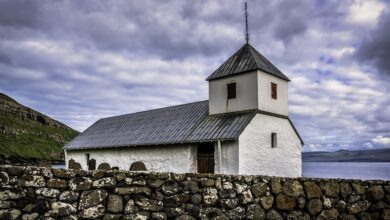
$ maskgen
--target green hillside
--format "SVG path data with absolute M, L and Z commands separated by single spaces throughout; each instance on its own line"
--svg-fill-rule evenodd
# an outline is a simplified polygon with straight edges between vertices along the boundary
M 51 160 L 63 160 L 63 153 L 62 148 L 64 144 L 74 138 L 79 133 L 71 128 L 47 116 L 20 104 L 11 98 L 4 94 L 0 93 L 0 155 L 8 157 L 14 157 L 31 158 Z

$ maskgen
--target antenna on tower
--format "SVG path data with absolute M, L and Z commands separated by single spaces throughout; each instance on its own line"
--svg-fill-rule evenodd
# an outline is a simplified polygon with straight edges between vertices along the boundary
M 245 18 L 245 40 L 248 45 L 250 38 L 249 34 L 248 21 L 248 14 L 249 16 L 247 9 L 247 2 L 245 2 L 245 8 L 244 6 L 245 12 L 244 14 Z

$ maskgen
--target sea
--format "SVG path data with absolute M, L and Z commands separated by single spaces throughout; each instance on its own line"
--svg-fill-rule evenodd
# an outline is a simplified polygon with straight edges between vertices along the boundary
M 302 171 L 302 177 L 328 178 L 335 178 L 352 179 L 375 180 L 390 180 L 390 162 L 303 162 Z
M 390 180 L 390 162 L 303 162 L 302 173 L 302 177 L 323 178 L 333 178 L 352 179 L 375 180 Z M 53 168 L 65 168 L 65 165 L 52 165 Z

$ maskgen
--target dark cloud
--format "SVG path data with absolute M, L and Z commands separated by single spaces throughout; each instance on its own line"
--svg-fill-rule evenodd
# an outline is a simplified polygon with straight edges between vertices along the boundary
M 204 79 L 244 43 L 244 27 L 243 2 L 222 0 L 210 1 L 114 1 L 46 1 L 0 0 L 0 91 L 8 94 L 24 104 L 56 118 L 81 131 L 100 118 L 154 108 L 207 99 L 208 87 Z M 260 1 L 249 0 L 249 24 L 252 44 L 292 79 L 289 90 L 290 109 L 291 115 L 306 144 L 304 150 L 334 150 L 342 148 L 358 149 L 370 147 L 386 147 L 382 139 L 390 136 L 388 123 L 390 110 L 385 81 L 381 80 L 356 63 L 356 57 L 371 64 L 388 68 L 381 57 L 381 52 L 372 49 L 373 42 L 387 42 L 384 26 L 388 25 L 387 16 L 383 15 L 380 23 L 370 38 L 364 41 L 359 49 L 359 56 L 351 56 L 354 46 L 371 30 L 370 25 L 352 23 L 347 19 L 351 16 L 350 7 L 361 5 L 354 0 L 340 1 L 336 0 L 324 1 L 301 0 L 297 1 L 270 0 Z
M 27 28 L 38 27 L 39 25 L 39 17 L 41 6 L 40 2 L 36 2 L 25 0 L 18 0 L 14 1 L 0 1 L 0 24 L 3 26 Z
M 389 63 L 390 55 L 390 10 L 386 10 L 380 17 L 376 28 L 371 32 L 359 46 L 356 51 L 356 55 L 360 61 L 372 64 L 376 67 L 379 73 L 390 75 L 390 61 Z

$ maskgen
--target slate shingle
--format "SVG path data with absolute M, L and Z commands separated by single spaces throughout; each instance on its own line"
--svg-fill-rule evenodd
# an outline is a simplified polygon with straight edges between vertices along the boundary
M 147 145 L 156 145 L 197 142 L 223 140 L 236 140 L 242 131 L 255 115 L 257 111 L 249 111 L 216 115 L 209 115 L 208 101 L 197 102 L 147 111 L 100 119 L 64 147 L 66 149 L 77 149 L 100 148 L 121 147 Z
M 259 52 L 249 44 L 245 44 L 224 63 L 205 80 L 211 80 L 216 79 L 247 72 L 255 70 L 261 70 L 265 72 L 285 80 L 290 81 L 288 77 L 285 75 L 267 59 Z

